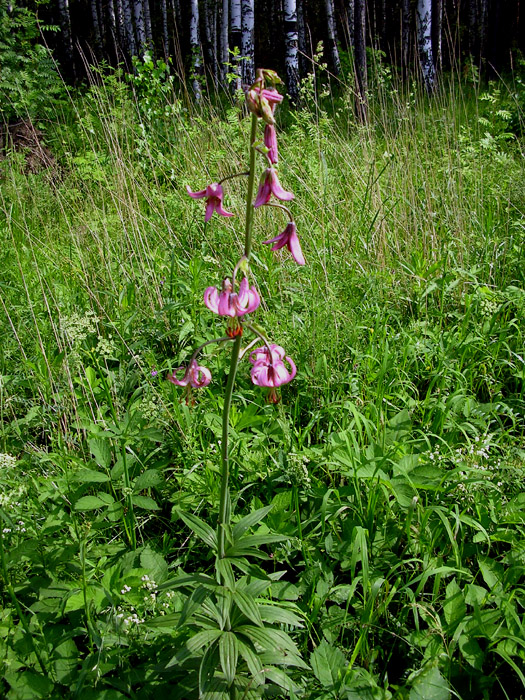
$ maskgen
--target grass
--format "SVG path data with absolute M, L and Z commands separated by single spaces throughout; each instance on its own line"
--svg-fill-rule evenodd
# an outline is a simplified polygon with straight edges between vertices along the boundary
M 370 126 L 355 124 L 347 87 L 337 93 L 306 83 L 301 110 L 281 113 L 280 178 L 296 197 L 292 205 L 308 265 L 303 268 L 259 245 L 281 225 L 265 211 L 257 215 L 253 272 L 264 303 L 256 318 L 292 356 L 300 370 L 278 406 L 268 406 L 241 365 L 232 415 L 232 498 L 240 516 L 273 505 L 254 533 L 286 538 L 265 546 L 260 564 L 272 585 L 254 594 L 276 629 L 288 630 L 295 647 L 281 649 L 287 671 L 267 671 L 268 684 L 257 688 L 248 656 L 238 656 L 237 696 L 325 698 L 519 698 L 523 693 L 524 454 L 525 206 L 519 82 L 476 87 L 450 80 L 432 100 L 383 80 L 372 93 Z M 191 590 L 170 584 L 180 571 L 213 573 L 213 556 L 180 511 L 213 523 L 217 515 L 220 420 L 227 358 L 212 346 L 205 356 L 215 381 L 188 407 L 164 377 L 188 359 L 196 346 L 221 332 L 202 304 L 203 289 L 229 273 L 242 247 L 243 182 L 227 182 L 228 208 L 240 217 L 203 223 L 202 209 L 184 193 L 244 168 L 249 121 L 237 104 L 194 106 L 156 77 L 127 84 L 114 76 L 95 75 L 92 88 L 74 97 L 45 129 L 46 143 L 57 159 L 56 169 L 25 175 L 23 154 L 11 153 L 0 164 L 1 257 L 0 454 L 3 607 L 0 613 L 0 689 L 7 698 L 76 698 L 195 697 L 204 646 L 187 663 L 180 655 L 199 630 L 190 613 Z M 276 664 L 271 644 L 258 639 L 264 665 Z M 251 591 L 249 578 L 240 579 L 241 589 Z

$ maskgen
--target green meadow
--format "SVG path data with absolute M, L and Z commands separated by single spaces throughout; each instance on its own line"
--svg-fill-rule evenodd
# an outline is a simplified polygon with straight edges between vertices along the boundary
M 264 391 L 251 383 L 247 359 L 239 366 L 232 404 L 230 485 L 234 534 L 245 537 L 218 578 L 213 550 L 220 495 L 221 420 L 229 354 L 214 344 L 200 355 L 214 379 L 189 399 L 165 377 L 188 362 L 197 346 L 224 334 L 224 322 L 203 306 L 203 291 L 228 276 L 242 253 L 246 183 L 238 179 L 225 183 L 225 207 L 237 216 L 204 221 L 204 206 L 186 195 L 246 167 L 251 123 L 243 102 L 212 93 L 198 105 L 151 63 L 126 80 L 114 72 L 94 71 L 90 88 L 62 94 L 35 124 L 41 134 L 30 149 L 5 145 L 0 168 L 0 695 L 8 700 L 158 698 L 249 699 L 259 697 L 362 700 L 519 700 L 525 693 L 525 492 L 525 183 L 523 127 L 525 87 L 518 73 L 484 85 L 473 75 L 446 78 L 431 98 L 416 84 L 399 84 L 381 64 L 371 75 L 369 125 L 355 121 L 351 84 L 329 85 L 322 70 L 304 83 L 299 108 L 281 107 L 277 117 L 281 184 L 296 195 L 291 204 L 307 265 L 298 267 L 289 254 L 260 244 L 282 230 L 279 212 L 256 209 L 251 274 L 263 301 L 252 317 L 295 360 L 298 376 L 281 390 L 280 404 L 266 404 Z M 38 145 L 48 149 L 39 167 Z

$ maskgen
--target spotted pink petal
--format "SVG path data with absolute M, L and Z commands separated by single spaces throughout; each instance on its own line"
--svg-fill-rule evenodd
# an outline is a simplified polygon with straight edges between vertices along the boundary
M 167 376 L 167 380 L 177 386 L 187 386 L 190 380 L 187 369 L 183 367 L 179 367 L 171 374 Z M 180 380 L 176 378 L 176 373 L 184 369 L 185 371 L 184 376 Z
M 188 369 L 189 381 L 190 385 L 195 388 L 201 388 L 206 386 L 210 383 L 211 379 L 211 373 L 209 369 L 202 366 L 199 366 L 194 359 Z
M 217 289 L 211 286 L 205 289 L 204 296 L 204 302 L 207 307 L 213 312 L 218 314 L 219 299 L 219 295 Z
M 268 363 L 270 352 L 271 354 L 271 362 L 282 361 L 285 355 L 285 351 L 282 347 L 275 344 L 270 344 L 270 351 L 267 346 L 262 346 L 252 351 L 249 358 L 253 365 L 259 362 Z

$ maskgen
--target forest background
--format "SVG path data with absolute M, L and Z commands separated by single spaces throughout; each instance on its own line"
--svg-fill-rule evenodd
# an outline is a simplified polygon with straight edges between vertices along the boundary
M 119 0 L 23 3 L 0 0 L 0 555 L 0 696 L 13 700 L 72 697 L 93 700 L 165 697 L 216 700 L 267 697 L 360 700 L 515 700 L 525 693 L 525 603 L 525 224 L 523 19 L 519 0 L 327 2 L 199 2 Z M 204 289 L 230 274 L 241 253 L 245 182 L 226 179 L 224 206 L 238 216 L 204 218 L 204 207 L 186 194 L 247 168 L 251 120 L 242 91 L 258 66 L 278 70 L 290 95 L 276 112 L 280 181 L 296 198 L 289 203 L 307 264 L 299 267 L 287 252 L 260 245 L 281 229 L 273 211 L 261 206 L 255 219 L 251 279 L 264 301 L 253 315 L 297 364 L 297 377 L 280 389 L 281 403 L 270 405 L 243 363 L 239 369 L 230 417 L 232 522 L 228 554 L 219 561 L 215 526 L 221 513 L 221 426 L 228 361 L 215 344 L 206 346 L 199 358 L 214 380 L 187 397 L 165 378 L 224 330 L 203 304 Z

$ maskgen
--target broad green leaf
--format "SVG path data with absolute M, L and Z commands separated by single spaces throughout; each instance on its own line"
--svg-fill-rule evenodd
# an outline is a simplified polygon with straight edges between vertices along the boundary
M 448 683 L 438 670 L 437 663 L 431 663 L 426 665 L 420 670 L 410 676 L 408 681 L 412 680 L 412 684 L 409 696 L 409 700 L 450 700 L 450 691 Z
M 296 585 L 285 581 L 276 581 L 271 584 L 271 590 L 272 596 L 280 600 L 284 600 L 293 601 L 298 600 L 300 595 L 299 590 Z
M 476 605 L 481 606 L 488 595 L 488 591 L 484 588 L 475 584 L 471 583 L 467 585 L 465 591 L 465 602 L 469 605 L 473 606 Z
M 112 453 L 110 445 L 108 441 L 100 438 L 94 438 L 89 440 L 88 444 L 90 449 L 90 451 L 97 464 L 105 469 L 108 469 L 111 463 L 112 457 Z
M 446 598 L 444 604 L 443 603 L 444 614 L 447 624 L 451 627 L 455 627 L 462 621 L 466 614 L 466 606 L 464 596 L 455 579 L 451 580 L 446 589 Z
M 72 681 L 73 675 L 79 663 L 79 652 L 73 640 L 68 638 L 53 649 L 52 656 L 56 676 L 56 680 L 63 684 L 68 684 Z
M 268 628 L 255 627 L 251 625 L 242 625 L 236 628 L 237 634 L 243 634 L 251 642 L 255 643 L 265 650 L 272 651 L 279 649 L 289 651 L 294 654 L 299 654 L 298 648 L 291 638 L 284 631 L 276 629 Z
M 296 693 L 299 689 L 293 682 L 289 676 L 285 672 L 280 669 L 273 667 L 264 667 L 264 673 L 267 678 L 284 689 L 289 693 Z
M 219 640 L 219 650 L 221 667 L 227 682 L 229 684 L 233 683 L 236 673 L 239 650 L 236 635 L 232 632 L 224 631 Z
M 294 654 L 288 651 L 268 651 L 260 653 L 260 659 L 264 666 L 269 665 L 295 666 L 296 667 L 309 670 L 310 668 L 298 654 Z
M 503 567 L 493 560 L 488 557 L 478 557 L 478 561 L 481 573 L 485 582 L 491 591 L 494 592 L 494 589 L 501 589 L 501 582 L 503 575 Z
M 462 634 L 459 638 L 459 646 L 461 654 L 469 664 L 479 671 L 481 670 L 484 658 L 484 654 L 480 646 L 475 638 L 468 637 L 467 635 Z
M 29 670 L 6 673 L 5 678 L 12 688 L 8 695 L 15 700 L 36 700 L 39 698 L 47 698 L 51 697 L 54 686 L 53 682 L 47 677 Z
M 162 583 L 167 578 L 168 572 L 168 565 L 160 553 L 153 551 L 150 547 L 146 546 L 140 554 L 140 563 L 141 567 L 150 571 L 152 577 L 157 584 Z
M 145 489 L 155 487 L 162 483 L 162 477 L 158 470 L 151 469 L 144 472 L 137 477 L 134 482 L 133 485 L 134 492 L 137 493 Z
M 139 495 L 135 495 L 132 497 L 133 505 L 142 508 L 146 510 L 159 510 L 160 508 L 155 501 L 155 500 L 147 496 Z
M 95 496 L 82 496 L 75 504 L 75 510 L 80 511 L 87 511 L 106 507 L 107 503 L 99 497 Z
M 235 579 L 231 563 L 228 559 L 224 558 L 216 558 L 216 569 L 221 578 L 222 583 L 233 590 L 235 587 Z
M 346 666 L 345 657 L 341 650 L 328 644 L 325 640 L 322 640 L 315 650 L 310 654 L 310 663 L 314 674 L 324 688 L 328 688 L 337 687 L 345 672 Z
M 179 621 L 177 627 L 179 628 L 183 626 L 185 622 L 197 609 L 201 607 L 202 603 L 207 599 L 210 594 L 211 593 L 202 586 L 200 586 L 195 589 L 186 601 L 180 615 Z
M 232 531 L 234 543 L 238 541 L 246 531 L 264 519 L 267 514 L 273 508 L 273 504 L 256 510 L 243 517 L 239 522 L 235 524 Z
M 211 548 L 215 551 L 217 550 L 217 537 L 215 532 L 209 525 L 193 514 L 176 509 L 176 512 L 186 525 L 200 538 Z
M 93 470 L 85 468 L 78 471 L 74 476 L 74 480 L 85 483 L 101 483 L 106 482 L 110 480 L 110 478 L 107 474 Z

